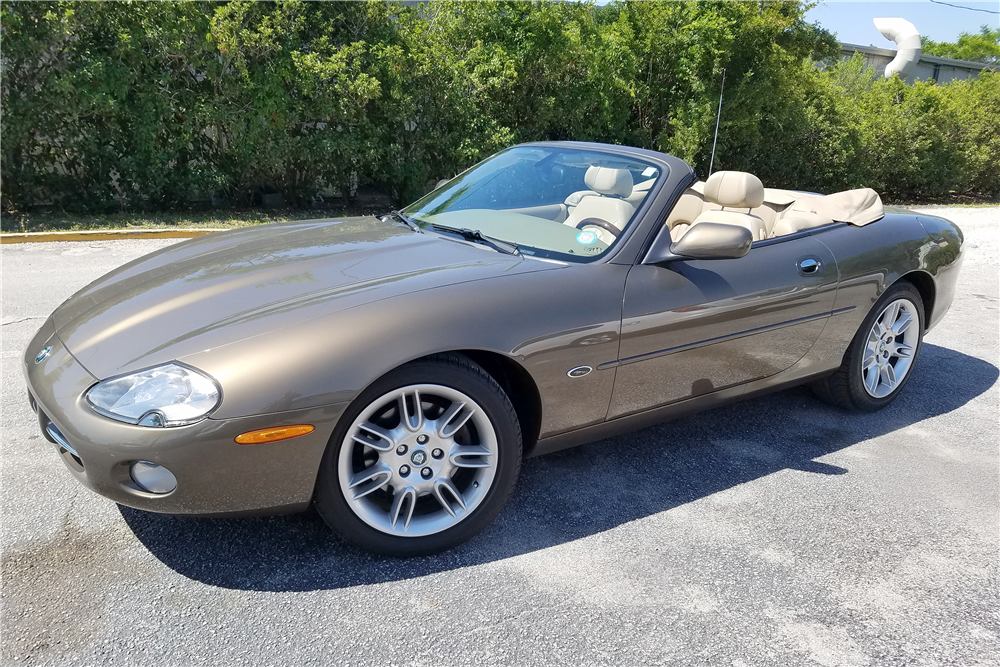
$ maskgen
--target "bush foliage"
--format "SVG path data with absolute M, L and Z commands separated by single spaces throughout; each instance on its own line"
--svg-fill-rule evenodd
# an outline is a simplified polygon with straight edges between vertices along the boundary
M 1000 76 L 985 72 L 980 79 L 939 85 L 876 79 L 858 59 L 817 70 L 816 62 L 832 63 L 838 48 L 832 35 L 804 21 L 804 2 L 620 2 L 603 5 L 538 2 L 431 2 L 413 6 L 382 2 L 234 2 L 78 3 L 2 2 L 2 205 L 8 212 L 47 202 L 67 209 L 164 209 L 184 205 L 195 195 L 233 204 L 251 204 L 265 193 L 280 193 L 292 205 L 304 205 L 325 188 L 347 195 L 370 183 L 404 203 L 505 145 L 538 139 L 575 139 L 632 145 L 674 153 L 707 172 L 723 67 L 727 79 L 715 167 L 753 171 L 771 186 L 825 191 L 870 185 L 889 197 L 933 197 L 955 192 L 1000 195 Z
M 938 42 L 922 37 L 922 50 L 924 54 L 997 65 L 1000 61 L 1000 27 L 992 28 L 988 25 L 982 25 L 979 32 L 972 34 L 965 32 L 961 33 L 956 43 Z

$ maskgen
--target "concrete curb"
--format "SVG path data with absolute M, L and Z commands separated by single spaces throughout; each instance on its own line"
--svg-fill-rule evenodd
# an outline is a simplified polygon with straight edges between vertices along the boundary
M 139 239 L 182 238 L 191 238 L 226 230 L 215 228 L 198 228 L 200 229 L 120 230 L 74 231 L 0 234 L 0 244 L 27 243 L 65 241 L 93 241 Z

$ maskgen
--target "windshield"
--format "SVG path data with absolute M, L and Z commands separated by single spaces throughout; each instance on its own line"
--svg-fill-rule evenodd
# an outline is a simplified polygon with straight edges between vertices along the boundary
M 422 227 L 476 230 L 489 237 L 516 245 L 523 255 L 569 261 L 592 261 L 611 247 L 633 221 L 635 213 L 661 174 L 660 169 L 647 162 L 606 153 L 568 148 L 524 146 L 503 151 L 457 177 L 405 209 L 403 214 Z

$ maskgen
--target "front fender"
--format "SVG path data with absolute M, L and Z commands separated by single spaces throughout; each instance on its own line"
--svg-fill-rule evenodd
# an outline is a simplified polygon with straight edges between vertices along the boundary
M 183 361 L 208 372 L 222 383 L 225 399 L 215 416 L 227 418 L 314 407 L 350 401 L 379 377 L 409 361 L 435 353 L 465 349 L 484 350 L 504 355 L 516 361 L 530 374 L 542 397 L 542 437 L 605 420 L 614 381 L 614 369 L 596 370 L 601 364 L 617 360 L 625 276 L 630 266 L 607 264 L 567 265 L 547 271 L 501 276 L 429 289 L 368 303 L 268 334 L 185 357 Z M 596 369 L 582 378 L 570 378 L 566 372 L 581 364 Z

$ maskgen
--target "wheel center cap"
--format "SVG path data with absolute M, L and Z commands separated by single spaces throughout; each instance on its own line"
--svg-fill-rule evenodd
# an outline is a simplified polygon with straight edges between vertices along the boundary
M 414 466 L 422 466 L 426 463 L 428 458 L 427 453 L 421 449 L 417 449 L 413 451 L 410 457 L 411 461 Z

